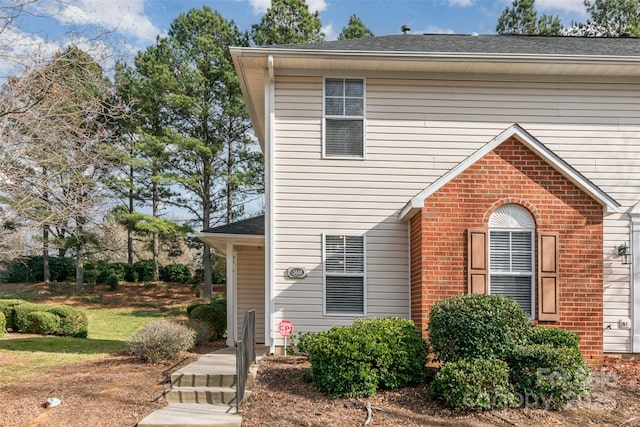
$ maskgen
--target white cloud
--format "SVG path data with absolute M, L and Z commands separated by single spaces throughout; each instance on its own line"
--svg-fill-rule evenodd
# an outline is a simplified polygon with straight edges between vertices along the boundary
M 536 0 L 536 8 L 539 10 L 558 10 L 568 12 L 576 12 L 586 14 L 586 7 L 583 0 Z
M 472 5 L 474 0 L 448 0 L 449 6 L 454 7 L 467 7 Z
M 24 69 L 32 66 L 44 58 L 49 58 L 62 47 L 60 44 L 45 39 L 35 34 L 25 32 L 13 26 L 8 26 L 1 31 L 0 38 L 0 81 L 10 75 L 15 75 L 21 73 Z
M 160 31 L 144 13 L 144 0 L 111 0 L 107 2 L 100 0 L 71 0 L 64 2 L 57 2 L 49 3 L 45 9 L 51 17 L 64 24 L 91 25 L 97 25 L 109 30 L 135 37 L 142 40 L 153 41 Z
M 309 9 L 312 13 L 318 11 L 318 12 L 323 11 L 327 8 L 327 5 L 325 0 L 306 0 L 307 3 L 309 7 Z
M 325 36 L 325 40 L 329 41 L 336 40 L 338 36 L 338 34 L 333 28 L 332 24 L 329 24 L 321 28 L 322 34 L 323 32 Z
M 424 30 L 420 31 L 416 31 L 412 30 L 411 33 L 414 34 L 456 34 L 455 30 L 448 28 L 443 28 L 431 25 L 430 25 Z
M 270 6 L 271 4 L 271 0 L 248 0 L 251 5 L 253 9 L 253 13 L 256 14 L 261 14 L 265 13 Z
M 253 14 L 264 14 L 271 5 L 271 0 L 248 0 L 253 9 Z M 316 11 L 322 11 L 327 8 L 327 4 L 325 0 L 305 0 L 308 5 L 309 9 L 312 13 Z

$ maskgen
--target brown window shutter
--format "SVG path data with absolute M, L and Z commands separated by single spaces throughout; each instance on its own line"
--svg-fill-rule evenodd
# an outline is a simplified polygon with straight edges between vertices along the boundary
M 468 293 L 473 293 L 484 294 L 488 293 L 488 261 L 487 238 L 487 229 L 468 229 Z
M 558 291 L 558 233 L 546 232 L 540 232 L 538 235 L 538 266 L 537 270 L 538 276 L 538 299 L 537 303 L 538 309 L 538 320 L 543 321 L 555 321 L 559 320 Z

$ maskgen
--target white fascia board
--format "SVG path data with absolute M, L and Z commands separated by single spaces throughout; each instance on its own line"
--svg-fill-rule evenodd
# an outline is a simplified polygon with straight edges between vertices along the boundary
M 439 178 L 411 199 L 399 214 L 399 220 L 407 220 L 423 207 L 426 199 L 497 147 L 511 137 L 515 137 L 587 194 L 602 205 L 605 214 L 618 212 L 620 204 L 550 150 L 534 137 L 517 124 L 514 124 Z
M 194 234 L 198 238 L 214 248 L 217 254 L 226 258 L 227 243 L 231 243 L 235 246 L 259 246 L 264 245 L 264 236 L 257 235 L 232 234 L 199 232 Z

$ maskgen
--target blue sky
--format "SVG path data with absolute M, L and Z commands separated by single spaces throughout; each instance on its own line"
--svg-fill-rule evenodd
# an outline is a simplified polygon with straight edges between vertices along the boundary
M 117 55 L 130 55 L 154 42 L 156 36 L 166 34 L 172 20 L 192 8 L 200 8 L 205 5 L 217 10 L 227 19 L 233 19 L 241 29 L 249 30 L 252 24 L 257 23 L 269 5 L 271 0 L 211 0 L 207 1 L 187 0 L 39 0 L 11 27 L 4 30 L 0 35 L 0 75 L 6 75 L 9 67 L 2 59 L 14 55 L 48 55 L 71 43 L 77 44 L 93 53 L 95 57 L 111 58 Z M 357 14 L 376 35 L 399 34 L 401 25 L 409 25 L 414 33 L 432 33 L 487 34 L 494 33 L 497 19 L 504 8 L 511 4 L 510 0 L 307 0 L 310 9 L 319 12 L 327 40 L 335 39 L 352 14 Z M 564 25 L 569 25 L 572 20 L 585 21 L 586 15 L 583 0 L 536 0 L 536 6 L 539 11 L 561 16 Z M 10 4 L 12 0 L 0 0 L 0 7 Z

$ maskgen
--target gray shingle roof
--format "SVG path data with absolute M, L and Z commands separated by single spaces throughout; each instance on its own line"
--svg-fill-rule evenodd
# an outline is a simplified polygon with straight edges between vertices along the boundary
M 271 48 L 279 48 L 309 50 L 382 52 L 447 53 L 500 54 L 561 55 L 613 56 L 628 57 L 640 56 L 640 39 L 628 37 L 613 38 L 577 37 L 522 36 L 508 35 L 453 35 L 431 34 L 419 35 L 408 34 L 404 35 L 393 35 L 356 39 L 304 44 L 271 46 Z
M 264 222 L 265 218 L 263 214 L 255 217 L 242 220 L 232 223 L 211 228 L 203 230 L 204 233 L 227 234 L 254 235 L 264 235 Z

